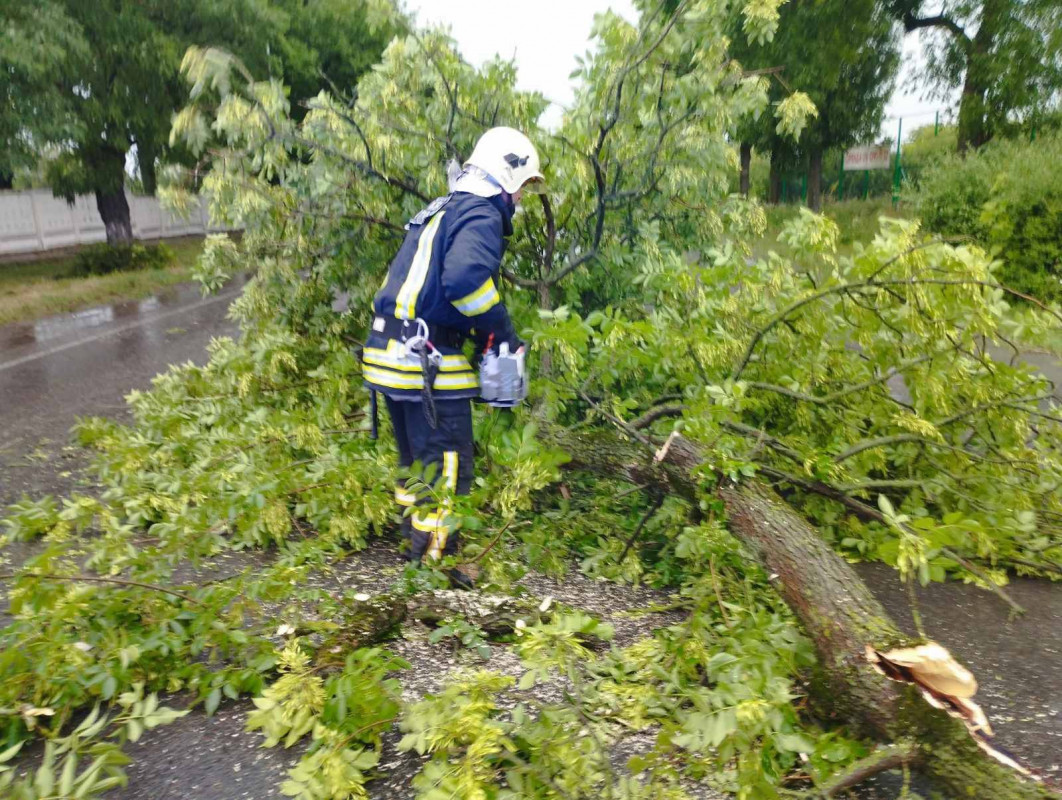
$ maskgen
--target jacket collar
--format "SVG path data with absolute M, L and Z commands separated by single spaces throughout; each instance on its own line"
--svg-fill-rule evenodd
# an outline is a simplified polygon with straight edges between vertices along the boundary
M 512 235 L 513 231 L 512 218 L 515 211 L 515 206 L 512 202 L 511 195 L 505 192 L 502 192 L 487 199 L 499 209 L 501 213 L 503 225 L 503 236 L 508 237 Z

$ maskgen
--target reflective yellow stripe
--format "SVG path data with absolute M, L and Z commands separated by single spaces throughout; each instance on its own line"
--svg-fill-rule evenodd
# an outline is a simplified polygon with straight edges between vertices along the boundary
M 365 363 L 363 367 L 363 375 L 369 382 L 390 388 L 401 389 L 419 389 L 423 387 L 423 376 L 419 374 L 407 374 L 386 368 L 379 368 Z M 467 372 L 437 375 L 433 387 L 437 390 L 451 390 L 477 388 L 479 383 L 474 372 Z
M 501 300 L 492 278 L 488 278 L 478 289 L 466 296 L 454 301 L 454 306 L 466 316 L 474 316 L 486 312 Z
M 440 559 L 447 542 L 450 530 L 455 526 L 449 510 L 450 500 L 448 496 L 434 513 L 425 514 L 419 513 L 413 513 L 412 525 L 415 529 L 429 534 L 429 540 L 427 550 L 427 555 L 436 560 Z M 451 491 L 455 491 L 457 486 L 458 470 L 458 453 L 454 451 L 444 451 L 443 458 L 442 474 L 446 487 Z
M 443 476 L 445 479 L 447 488 L 451 491 L 456 491 L 458 474 L 458 455 L 456 451 L 444 451 L 443 458 Z
M 448 539 L 448 532 L 444 530 L 437 530 L 430 535 L 429 544 L 427 550 L 427 555 L 434 560 L 439 561 L 442 557 L 442 552 Z
M 437 513 L 422 515 L 414 513 L 412 523 L 414 529 L 429 534 L 429 540 L 427 550 L 427 555 L 435 560 L 441 559 L 453 522 L 450 514 L 445 511 L 441 511 Z
M 396 502 L 401 506 L 410 507 L 414 506 L 416 504 L 417 498 L 416 494 L 410 492 L 402 487 L 396 487 L 394 493 Z
M 433 532 L 439 530 L 449 530 L 452 522 L 451 515 L 444 510 L 437 513 L 422 514 L 414 513 L 412 517 L 412 523 L 414 528 L 423 532 Z
M 415 318 L 415 311 L 416 303 L 430 267 L 434 239 L 445 211 L 435 215 L 428 223 L 420 237 L 415 255 L 412 260 L 408 274 L 396 297 L 395 316 L 399 319 L 411 320 Z

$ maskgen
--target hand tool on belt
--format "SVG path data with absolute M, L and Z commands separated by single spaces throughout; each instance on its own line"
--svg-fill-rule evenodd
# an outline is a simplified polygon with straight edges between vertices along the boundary
M 422 371 L 422 400 L 425 419 L 433 430 L 439 426 L 433 391 L 434 382 L 443 362 L 443 356 L 434 343 L 454 349 L 460 349 L 466 337 L 464 332 L 438 325 L 430 325 L 422 319 L 402 320 L 376 316 L 373 323 L 373 331 L 399 342 L 412 353 L 419 357 Z M 372 397 L 373 431 L 377 430 L 377 410 L 375 397 Z

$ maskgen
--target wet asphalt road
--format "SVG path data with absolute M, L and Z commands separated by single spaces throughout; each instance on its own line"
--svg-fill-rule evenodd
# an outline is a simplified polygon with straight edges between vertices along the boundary
M 26 492 L 34 496 L 73 489 L 82 457 L 69 448 L 69 430 L 79 416 L 97 415 L 122 418 L 126 413 L 123 397 L 132 389 L 149 388 L 151 379 L 170 364 L 206 360 L 205 348 L 212 337 L 238 333 L 236 324 L 226 319 L 226 310 L 241 288 L 232 285 L 220 294 L 203 299 L 196 286 L 181 286 L 144 300 L 129 301 L 31 322 L 0 327 L 0 508 Z
M 994 594 L 960 582 L 935 583 L 916 589 L 916 599 L 927 636 L 943 645 L 974 673 L 979 685 L 975 700 L 983 707 L 996 733 L 995 742 L 1054 780 L 1062 779 L 1062 584 L 1044 580 L 1012 577 L 1006 591 L 1027 613 L 1011 620 L 1008 606 Z M 907 634 L 916 635 L 910 603 L 896 571 L 885 564 L 858 564 L 856 570 L 894 620 Z

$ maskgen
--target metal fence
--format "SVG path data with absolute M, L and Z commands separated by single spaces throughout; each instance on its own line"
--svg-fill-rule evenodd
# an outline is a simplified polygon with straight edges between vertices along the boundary
M 0 258 L 48 251 L 106 240 L 105 228 L 97 209 L 95 197 L 90 195 L 78 196 L 72 205 L 61 198 L 55 198 L 49 190 L 32 190 L 19 192 L 0 191 Z M 194 206 L 188 218 L 183 218 L 161 208 L 156 198 L 130 195 L 127 191 L 133 234 L 136 239 L 153 240 L 222 231 L 228 229 L 210 224 L 206 198 L 201 198 L 198 210 Z

